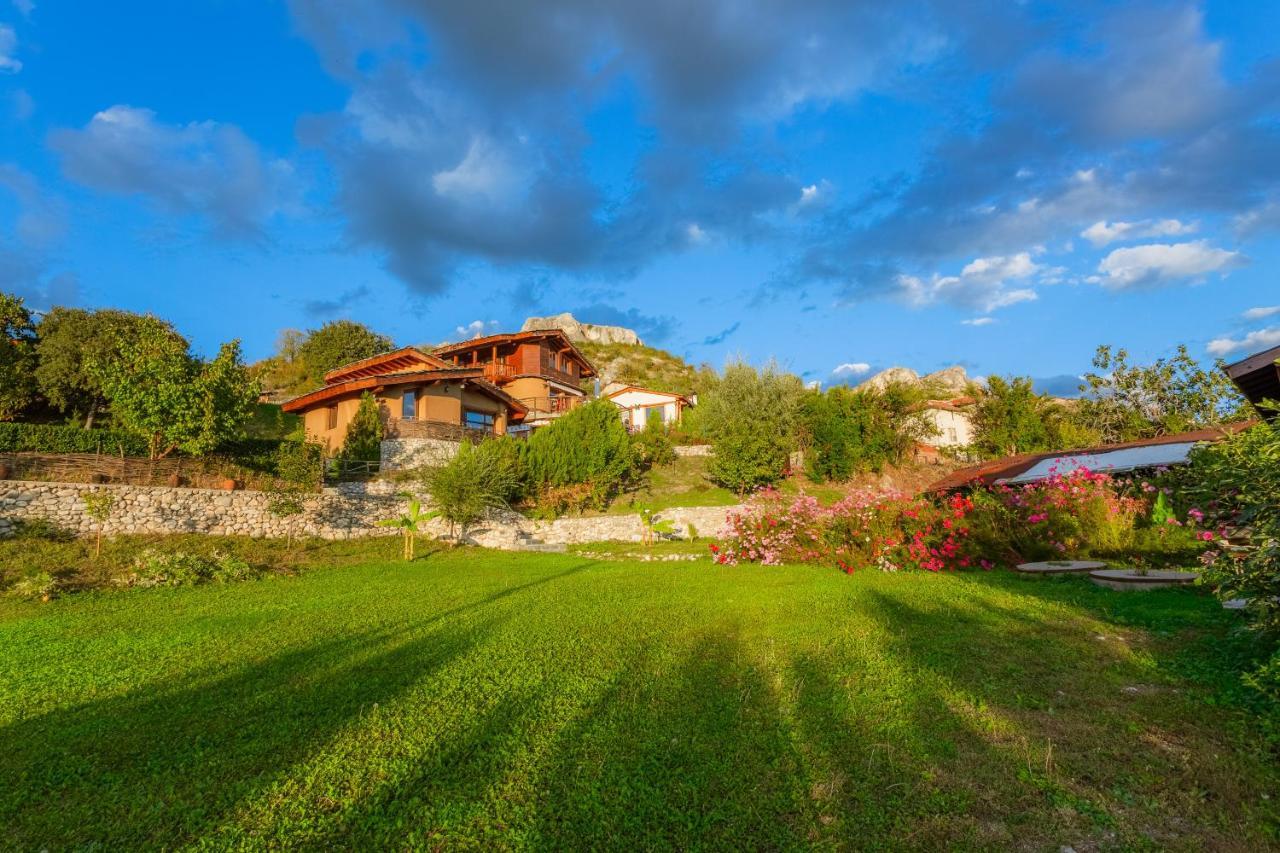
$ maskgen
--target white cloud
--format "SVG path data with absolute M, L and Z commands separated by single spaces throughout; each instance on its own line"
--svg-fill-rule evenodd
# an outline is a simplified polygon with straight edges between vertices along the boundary
M 831 373 L 835 376 L 860 376 L 868 373 L 871 369 L 871 364 L 860 362 L 853 363 L 844 363 L 837 366 Z
M 491 202 L 501 202 L 514 193 L 519 181 L 516 171 L 506 155 L 490 140 L 480 137 L 472 140 L 463 159 L 450 169 L 437 172 L 432 179 L 432 185 L 438 194 L 462 201 L 478 197 Z
M 1210 341 L 1206 350 L 1212 355 L 1220 357 L 1239 351 L 1250 353 L 1262 351 L 1280 345 L 1280 327 L 1272 327 L 1251 332 L 1239 339 L 1233 339 L 1229 337 L 1218 338 Z
M 989 325 L 996 322 L 994 318 L 987 316 L 974 318 L 961 321 L 963 325 L 973 326 L 977 327 Z
M 17 38 L 14 29 L 8 25 L 0 24 L 0 73 L 17 73 L 23 68 L 22 62 L 14 57 L 17 47 Z
M 1264 306 L 1251 308 L 1243 312 L 1241 316 L 1245 319 L 1252 320 L 1264 319 L 1273 315 L 1280 313 L 1280 305 L 1275 306 Z
M 1113 250 L 1099 263 L 1100 283 L 1109 288 L 1122 289 L 1185 279 L 1200 279 L 1212 273 L 1221 272 L 1243 265 L 1247 261 L 1240 253 L 1213 247 L 1202 241 L 1177 244 L 1151 244 Z
M 463 326 L 457 326 L 455 329 L 455 337 L 459 340 L 463 340 L 481 337 L 491 333 L 496 330 L 499 324 L 494 320 L 487 321 L 479 320 L 475 320 Z
M 1145 220 L 1133 222 L 1117 221 L 1109 223 L 1105 221 L 1098 221 L 1081 232 L 1081 236 L 1088 240 L 1096 247 L 1104 246 L 1113 242 L 1158 237 L 1166 237 L 1186 235 L 1197 231 L 1198 223 L 1184 223 L 1176 219 L 1165 219 L 1161 220 Z
M 896 281 L 910 305 L 922 306 L 941 301 L 987 313 L 1003 307 L 1037 299 L 1037 293 L 1031 288 L 1009 288 L 1009 282 L 1025 281 L 1045 270 L 1043 266 L 1033 261 L 1028 251 L 1013 255 L 984 257 L 973 260 L 963 268 L 958 276 L 934 276 L 928 281 L 915 276 L 900 275 Z
M 164 124 L 152 110 L 118 104 L 96 114 L 84 129 L 57 129 L 49 135 L 50 147 L 61 155 L 64 174 L 72 180 L 103 192 L 147 197 L 170 212 L 206 216 L 220 233 L 230 236 L 257 236 L 270 216 L 297 208 L 301 188 L 289 161 L 267 158 L 255 143 L 235 125 L 207 121 L 176 125 Z
M 696 223 L 690 223 L 685 230 L 687 242 L 691 245 L 704 245 L 708 243 L 710 238 L 707 232 Z
M 12 4 L 17 11 L 25 18 L 30 18 L 31 15 L 35 8 L 34 0 L 12 0 Z

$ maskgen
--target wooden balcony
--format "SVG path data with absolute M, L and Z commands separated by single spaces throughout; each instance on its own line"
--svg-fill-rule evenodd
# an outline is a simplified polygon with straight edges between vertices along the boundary
M 491 362 L 479 366 L 484 368 L 484 378 L 491 382 L 498 383 L 516 375 L 516 370 L 512 365 L 501 362 Z
M 384 434 L 386 438 L 426 438 L 450 441 L 467 441 L 477 443 L 494 434 L 489 430 L 472 428 L 463 424 L 430 420 L 387 419 L 384 426 Z
M 555 416 L 566 413 L 584 404 L 588 399 L 584 396 L 560 395 L 561 396 L 547 397 L 523 398 L 519 400 L 529 411 L 526 419 L 545 416 Z

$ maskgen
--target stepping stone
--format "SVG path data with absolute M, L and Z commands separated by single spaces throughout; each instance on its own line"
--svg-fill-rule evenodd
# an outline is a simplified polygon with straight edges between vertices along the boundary
M 1056 560 L 1054 561 L 1031 562 L 1017 565 L 1014 569 L 1021 573 L 1041 575 L 1050 575 L 1080 573 L 1084 573 L 1106 568 L 1107 563 L 1098 561 L 1072 560 Z
M 1104 569 L 1090 572 L 1090 578 L 1097 585 L 1116 590 L 1145 590 L 1189 585 L 1194 583 L 1200 575 L 1195 572 L 1186 572 L 1163 570 L 1150 570 L 1144 575 L 1135 574 L 1132 569 Z

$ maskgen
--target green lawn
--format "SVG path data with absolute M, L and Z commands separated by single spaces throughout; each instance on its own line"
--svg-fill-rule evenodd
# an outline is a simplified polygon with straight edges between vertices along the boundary
M 1273 751 L 1276 718 L 1237 684 L 1249 648 L 1231 629 L 1237 618 L 1195 591 L 1116 594 L 1075 579 L 1038 581 L 1003 574 L 951 576 L 863 573 L 848 577 L 826 569 L 594 562 L 571 555 L 531 555 L 464 550 L 418 560 L 333 567 L 228 586 L 76 594 L 46 604 L 0 601 L 0 848 L 278 847 L 677 848 L 773 848 L 1258 849 L 1276 846 L 1280 775 Z

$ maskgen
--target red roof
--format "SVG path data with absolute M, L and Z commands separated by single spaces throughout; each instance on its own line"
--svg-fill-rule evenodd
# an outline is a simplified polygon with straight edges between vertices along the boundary
M 1217 427 L 1095 447 L 1064 450 L 1045 453 L 1021 454 L 985 462 L 956 471 L 930 485 L 928 491 L 934 492 L 951 490 L 975 484 L 990 485 L 996 482 L 1013 478 L 1029 470 L 1041 461 L 1083 455 L 1091 455 L 1132 448 L 1194 442 L 1216 442 L 1257 424 L 1257 420 L 1227 424 Z
M 497 334 L 474 338 L 461 342 L 443 345 L 433 351 L 439 355 L 454 355 L 488 346 L 539 340 L 551 337 L 559 338 L 567 349 L 574 353 L 585 368 L 583 372 L 584 377 L 596 376 L 596 371 L 593 365 L 569 339 L 562 329 L 547 329 Z
M 516 412 L 516 419 L 522 418 L 529 409 L 518 400 L 482 378 L 484 371 L 480 368 L 451 368 L 439 370 L 420 370 L 361 377 L 327 385 L 322 388 L 291 399 L 282 404 L 284 412 L 296 412 L 303 411 L 336 398 L 384 386 L 459 380 L 471 384 L 480 390 L 503 403 Z
M 326 373 L 324 379 L 328 385 L 349 379 L 383 375 L 425 366 L 431 368 L 450 368 L 454 367 L 437 357 L 410 346 L 382 353 L 342 365 Z

